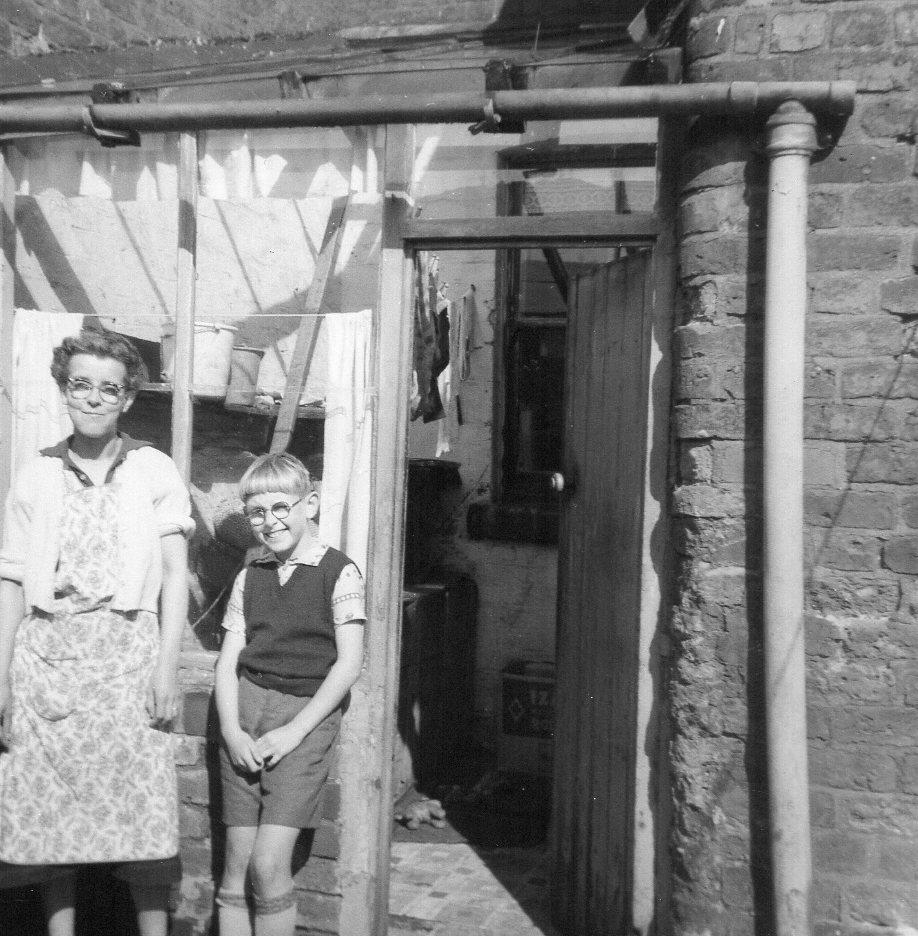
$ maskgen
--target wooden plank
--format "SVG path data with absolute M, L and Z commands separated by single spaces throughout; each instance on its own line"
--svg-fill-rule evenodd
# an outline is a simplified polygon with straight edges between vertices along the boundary
M 576 912 L 573 888 L 577 850 L 575 830 L 577 819 L 575 789 L 578 778 L 578 731 L 581 691 L 579 606 L 582 572 L 580 563 L 584 509 L 581 502 L 580 474 L 585 442 L 585 423 L 582 416 L 589 376 L 588 342 L 589 322 L 572 311 L 569 321 L 566 349 L 564 403 L 564 473 L 565 482 L 559 531 L 558 601 L 556 651 L 556 711 L 552 813 L 549 841 L 552 869 L 551 883 L 553 918 L 569 922 Z M 586 303 L 583 292 L 590 284 L 578 278 L 573 285 L 570 307 L 573 311 Z
M 15 205 L 16 201 L 16 184 L 11 163 L 14 157 L 15 147 L 11 144 L 4 144 L 0 149 L 0 178 L 2 206 L 0 210 L 0 520 L 2 520 L 6 496 L 10 486 L 13 454 L 11 445 L 13 420 L 12 399 L 14 298 L 16 239 Z
M 679 119 L 660 119 L 657 174 L 657 213 L 661 222 L 661 234 L 653 248 L 653 266 L 647 332 L 647 419 L 642 527 L 640 616 L 638 624 L 635 718 L 635 777 L 634 781 L 632 927 L 639 936 L 668 930 L 667 914 L 671 874 L 669 866 L 670 789 L 667 722 L 660 703 L 665 684 L 665 660 L 660 649 L 665 596 L 669 594 L 669 570 L 670 519 L 666 501 L 668 486 L 672 372 L 671 353 L 678 246 L 676 238 L 679 191 L 679 158 L 684 149 L 685 124 Z M 666 59 L 674 68 L 682 56 L 667 54 Z
M 564 144 L 553 142 L 537 143 L 528 143 L 501 151 L 500 158 L 506 168 L 517 169 L 556 169 L 560 166 L 566 168 L 625 167 L 654 166 L 656 144 L 652 142 L 620 144 Z
M 271 453 L 285 452 L 294 433 L 300 398 L 306 383 L 318 336 L 318 325 L 313 319 L 320 311 L 339 249 L 348 199 L 344 197 L 335 200 L 329 216 L 323 242 L 305 298 L 302 318 L 290 363 L 284 392 L 270 447 Z
M 438 219 L 406 218 L 402 234 L 408 244 L 419 247 L 460 249 L 466 246 L 485 247 L 516 246 L 542 247 L 575 243 L 581 246 L 585 243 L 614 243 L 624 245 L 644 244 L 659 234 L 659 221 L 654 213 L 640 212 L 617 214 L 606 212 L 572 212 L 563 214 L 535 216 L 504 216 L 468 219 Z
M 192 374 L 193 370 L 196 263 L 197 253 L 198 147 L 198 139 L 196 133 L 182 132 L 179 139 L 178 203 L 178 227 L 176 269 L 175 344 L 172 408 L 172 457 L 185 481 L 190 481 L 193 426 Z
M 385 936 L 387 929 L 393 779 L 392 775 L 399 662 L 404 520 L 407 473 L 407 437 L 413 319 L 410 306 L 412 274 L 411 260 L 400 239 L 400 230 L 408 210 L 408 195 L 414 148 L 412 127 L 388 126 L 386 130 L 382 248 L 373 341 L 376 396 L 371 464 L 371 509 L 367 582 L 368 631 L 365 671 L 353 694 L 351 717 L 362 743 L 341 759 L 342 823 L 340 866 L 342 901 L 339 932 L 354 936 Z

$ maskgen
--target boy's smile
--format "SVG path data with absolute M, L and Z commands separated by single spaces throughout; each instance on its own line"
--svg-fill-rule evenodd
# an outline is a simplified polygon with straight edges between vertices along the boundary
M 301 498 L 293 493 L 276 491 L 250 495 L 246 500 L 245 507 L 247 514 L 254 512 L 264 517 L 263 522 L 251 525 L 256 538 L 282 561 L 287 561 L 301 543 L 312 540 L 318 535 L 314 521 L 318 510 L 318 495 L 313 491 Z M 280 520 L 271 510 L 279 505 L 289 506 L 289 513 Z

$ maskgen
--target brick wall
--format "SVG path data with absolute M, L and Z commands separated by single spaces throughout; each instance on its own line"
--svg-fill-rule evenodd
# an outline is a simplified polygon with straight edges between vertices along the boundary
M 770 4 L 702 0 L 693 4 L 687 37 L 687 76 L 691 81 L 850 79 L 858 85 L 856 109 L 833 151 L 818 155 L 810 171 L 806 416 L 807 630 L 809 720 L 817 933 L 854 934 L 918 926 L 914 860 L 918 855 L 918 787 L 916 776 L 918 633 L 914 614 L 918 563 L 918 422 L 914 324 L 918 309 L 915 244 L 918 208 L 914 145 L 909 139 L 918 73 L 918 4 L 911 2 L 790 2 Z M 761 346 L 766 166 L 760 154 L 760 127 L 712 120 L 694 125 L 683 165 L 680 213 L 680 300 L 675 344 L 674 441 L 676 456 L 673 507 L 677 565 L 670 706 L 673 723 L 673 916 L 677 934 L 770 932 L 763 736 L 759 539 L 761 515 Z

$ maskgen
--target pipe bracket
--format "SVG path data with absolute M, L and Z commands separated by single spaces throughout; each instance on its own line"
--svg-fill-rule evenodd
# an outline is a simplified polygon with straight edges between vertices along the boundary
M 500 114 L 496 112 L 494 99 L 489 97 L 484 105 L 484 119 L 468 127 L 470 133 L 474 135 L 484 132 L 498 130 L 502 119 Z

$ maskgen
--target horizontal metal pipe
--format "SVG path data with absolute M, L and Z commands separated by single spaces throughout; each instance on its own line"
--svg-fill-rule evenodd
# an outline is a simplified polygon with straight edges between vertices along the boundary
M 796 100 L 809 110 L 843 115 L 853 112 L 855 83 L 837 80 L 833 82 L 745 82 L 515 91 L 497 91 L 490 95 L 458 93 L 325 99 L 321 100 L 235 101 L 187 103 L 65 104 L 44 106 L 34 104 L 0 104 L 0 133 L 82 132 L 93 133 L 94 129 L 152 132 L 217 129 L 475 122 L 495 116 L 533 120 L 603 118 L 673 115 L 769 113 L 786 100 Z

